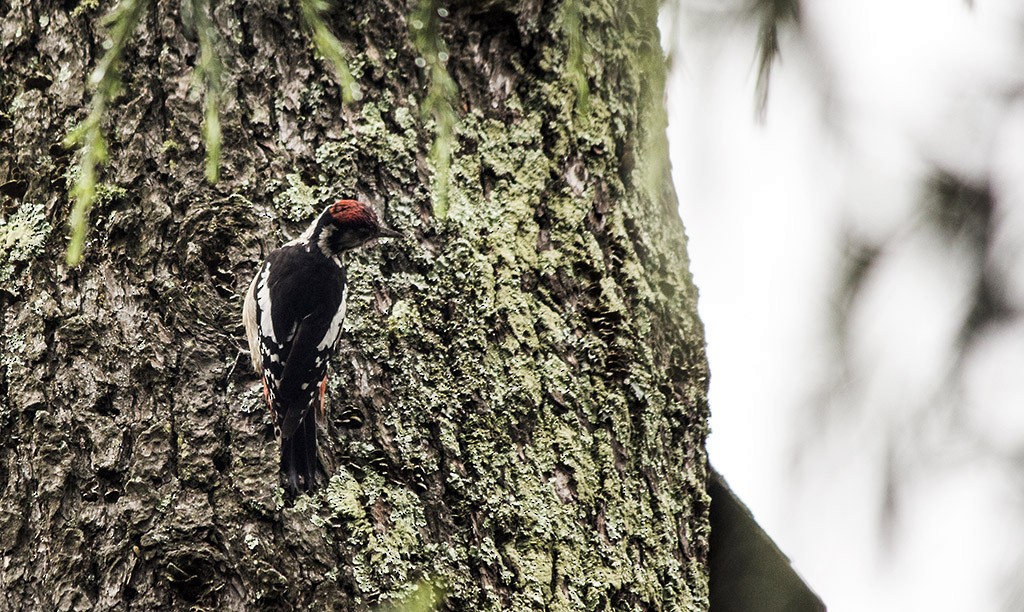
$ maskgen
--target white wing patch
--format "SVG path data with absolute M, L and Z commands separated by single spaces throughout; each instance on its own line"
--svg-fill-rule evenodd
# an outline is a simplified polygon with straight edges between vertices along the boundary
M 348 286 L 346 284 L 343 290 L 342 299 L 336 312 L 324 337 L 317 346 L 317 351 L 322 352 L 334 346 L 340 334 L 341 326 L 345 318 Z
M 259 280 L 257 287 L 257 292 L 256 299 L 259 305 L 260 315 L 259 327 L 263 334 L 271 340 L 277 342 L 273 324 L 271 299 L 268 281 L 271 264 L 268 261 L 261 272 L 258 276 Z

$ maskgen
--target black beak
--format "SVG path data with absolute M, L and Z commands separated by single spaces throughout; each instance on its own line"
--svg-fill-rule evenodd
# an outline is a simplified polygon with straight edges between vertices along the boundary
M 395 230 L 385 227 L 379 227 L 377 237 L 396 238 L 405 238 L 404 234 Z

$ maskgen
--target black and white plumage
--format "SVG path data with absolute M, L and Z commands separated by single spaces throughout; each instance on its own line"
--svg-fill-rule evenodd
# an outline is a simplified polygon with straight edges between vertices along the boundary
M 318 406 L 322 417 L 328 365 L 336 347 L 345 315 L 347 287 L 343 253 L 378 237 L 402 237 L 399 233 L 382 226 L 373 211 L 366 205 L 353 200 L 341 200 L 326 208 L 300 237 L 273 251 L 259 268 L 246 293 L 243 318 L 254 369 L 262 375 L 265 398 L 281 441 L 281 467 L 287 486 L 294 492 L 315 490 L 320 465 L 317 455 L 316 424 L 315 412 Z

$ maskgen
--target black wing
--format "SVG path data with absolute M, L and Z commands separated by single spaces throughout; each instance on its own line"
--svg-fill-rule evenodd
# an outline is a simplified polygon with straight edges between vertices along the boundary
M 318 384 L 326 373 L 329 358 L 333 351 L 344 315 L 344 271 L 331 261 L 306 252 L 301 247 L 284 247 L 270 254 L 254 287 L 260 331 L 260 350 L 266 383 L 277 425 L 281 426 L 286 440 L 296 428 L 317 396 Z

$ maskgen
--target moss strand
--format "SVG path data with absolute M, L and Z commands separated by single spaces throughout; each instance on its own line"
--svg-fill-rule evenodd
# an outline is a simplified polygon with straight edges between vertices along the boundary
M 434 169 L 434 215 L 440 219 L 446 218 L 448 210 L 451 162 L 455 144 L 455 130 L 458 120 L 455 109 L 456 105 L 457 87 L 446 66 L 448 56 L 447 47 L 440 35 L 440 20 L 448 15 L 447 9 L 437 7 L 436 0 L 420 0 L 410 19 L 412 39 L 419 56 L 416 60 L 416 65 L 427 70 L 429 81 L 427 94 L 423 102 L 423 112 L 434 120 L 435 138 L 429 155 Z
M 110 27 L 110 34 L 105 46 L 107 50 L 88 80 L 95 90 L 89 106 L 89 115 L 65 139 L 65 146 L 81 145 L 81 158 L 78 176 L 69 192 L 74 201 L 69 223 L 71 237 L 66 258 L 68 265 L 76 266 L 82 259 L 87 228 L 87 216 L 96 194 L 98 168 L 107 161 L 107 150 L 101 124 L 107 107 L 120 90 L 120 66 L 126 44 L 148 9 L 151 0 L 122 0 L 104 20 L 104 24 Z

